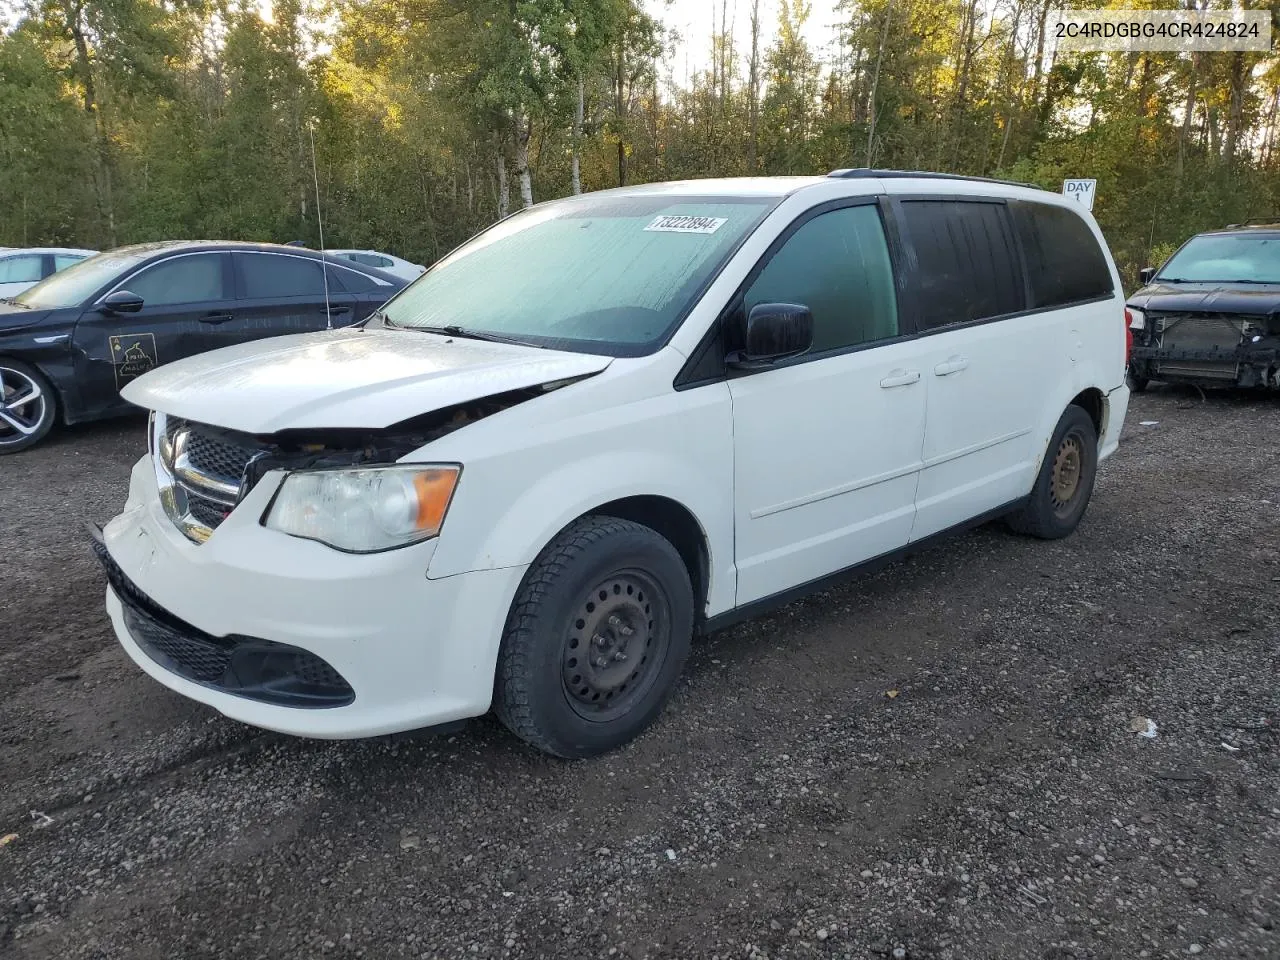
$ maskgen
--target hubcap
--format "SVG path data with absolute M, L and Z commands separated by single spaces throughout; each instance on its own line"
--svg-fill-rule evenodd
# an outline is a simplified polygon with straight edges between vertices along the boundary
M 1050 494 L 1055 511 L 1062 513 L 1067 511 L 1080 485 L 1083 459 L 1080 439 L 1073 434 L 1068 434 L 1061 442 L 1054 459 L 1050 486 Z
M 669 624 L 665 597 L 655 581 L 646 574 L 635 570 L 620 572 L 604 580 L 585 594 L 569 626 L 562 658 L 563 686 L 571 707 L 583 718 L 606 722 L 624 714 L 648 693 L 663 663 L 669 641 Z
M 35 433 L 45 418 L 48 398 L 44 396 L 40 387 L 31 377 L 15 369 L 0 366 L 0 444 L 17 442 Z

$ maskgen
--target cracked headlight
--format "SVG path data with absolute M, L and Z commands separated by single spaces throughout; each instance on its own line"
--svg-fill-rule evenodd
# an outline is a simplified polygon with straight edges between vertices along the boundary
M 297 537 L 316 540 L 342 551 L 360 553 L 384 551 L 429 539 L 439 534 L 462 469 L 457 465 L 417 464 L 295 472 L 287 475 L 263 518 L 263 526 Z

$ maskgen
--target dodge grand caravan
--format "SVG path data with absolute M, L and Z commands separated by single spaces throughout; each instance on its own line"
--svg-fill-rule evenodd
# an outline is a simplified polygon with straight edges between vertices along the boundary
M 159 682 L 249 724 L 303 736 L 349 739 L 441 724 L 494 711 L 514 733 L 560 757 L 588 757 L 631 740 L 657 717 L 674 686 L 692 637 L 960 527 L 1004 515 L 1014 529 L 1044 539 L 1069 535 L 1086 511 L 1099 461 L 1116 450 L 1128 403 L 1125 311 L 1117 272 L 1094 220 L 1058 195 L 1018 185 L 928 174 L 858 170 L 811 178 L 711 180 L 618 189 L 538 205 L 498 223 L 446 257 L 357 328 L 246 343 L 165 365 L 128 384 L 125 398 L 152 411 L 149 451 L 135 466 L 124 512 L 92 535 L 108 576 L 107 609 L 121 644 Z

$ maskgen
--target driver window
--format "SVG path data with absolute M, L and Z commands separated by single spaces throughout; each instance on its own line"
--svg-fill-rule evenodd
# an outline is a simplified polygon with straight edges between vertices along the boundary
M 814 217 L 799 227 L 772 257 L 744 295 L 744 316 L 759 303 L 783 302 L 804 304 L 810 308 L 814 322 L 813 354 L 898 336 L 899 327 L 891 261 L 877 207 L 872 203 L 833 210 Z
M 176 257 L 145 269 L 125 283 L 122 287 L 142 298 L 146 307 L 226 300 L 224 288 L 223 254 L 210 253 Z

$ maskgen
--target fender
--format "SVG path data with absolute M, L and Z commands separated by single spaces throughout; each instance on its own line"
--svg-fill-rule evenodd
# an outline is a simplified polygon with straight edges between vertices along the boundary
M 612 408 L 609 416 L 582 414 L 584 395 L 574 398 L 578 414 L 566 421 L 554 417 L 555 394 L 477 423 L 422 448 L 406 459 L 417 461 L 437 460 L 463 463 L 463 472 L 427 575 L 437 579 L 472 571 L 528 565 L 554 536 L 575 519 L 613 501 L 636 496 L 661 496 L 688 510 L 701 529 L 708 558 L 708 616 L 734 606 L 737 581 L 733 564 L 733 476 L 732 415 L 727 388 L 721 384 L 679 394 L 669 393 Z M 696 442 L 673 447 L 672 436 L 696 437 Z

